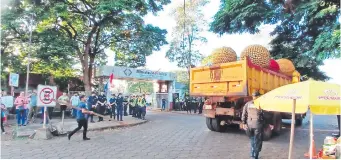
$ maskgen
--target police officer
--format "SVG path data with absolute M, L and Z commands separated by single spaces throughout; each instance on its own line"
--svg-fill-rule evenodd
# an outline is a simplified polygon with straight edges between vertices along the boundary
M 191 102 L 189 97 L 187 95 L 185 98 L 185 105 L 187 113 L 188 115 L 188 111 L 191 115 Z
M 144 120 L 145 120 L 146 110 L 146 102 L 145 95 L 142 95 L 144 96 L 140 96 L 142 97 L 141 100 L 140 104 L 141 108 L 140 106 L 140 111 L 141 117 L 140 118 Z
M 111 98 L 109 100 L 109 104 L 110 114 L 110 118 L 112 118 L 112 116 L 115 120 L 116 116 L 116 110 L 115 112 L 116 108 L 116 95 L 114 94 L 112 94 Z
M 124 100 L 121 93 L 120 92 L 116 100 L 117 108 L 116 106 L 117 110 L 117 120 L 122 121 L 123 121 L 122 116 L 123 118 L 123 102 Z
M 246 103 L 243 109 L 242 118 L 243 128 L 245 129 L 251 140 L 251 158 L 258 159 L 259 153 L 261 151 L 262 145 L 262 141 L 264 121 L 263 112 L 259 107 L 254 105 L 254 100 L 260 96 L 261 94 L 257 91 L 252 94 L 253 98 L 254 99 Z
M 78 105 L 79 110 L 77 110 L 77 119 L 78 127 L 76 128 L 68 134 L 68 139 L 70 140 L 72 135 L 78 131 L 83 127 L 83 140 L 91 140 L 85 135 L 87 134 L 88 122 L 85 114 L 93 114 L 93 112 L 86 109 L 86 105 L 85 101 L 86 101 L 85 95 L 81 95 L 80 98 L 80 103 Z
M 92 95 L 88 97 L 87 105 L 88 109 L 88 110 L 93 111 L 95 111 L 97 104 L 98 98 L 95 92 L 92 92 Z M 90 117 L 90 121 L 91 123 L 95 123 L 93 120 L 93 114 L 91 114 Z
M 139 110 L 138 104 L 138 100 L 140 98 L 136 95 L 134 99 L 134 117 L 136 117 L 137 119 Z
M 123 101 L 124 109 L 124 116 L 128 116 L 128 111 L 127 113 L 128 105 L 128 98 L 130 97 L 126 96 L 125 96 Z
M 105 112 L 107 99 L 104 93 L 105 92 L 100 92 L 102 93 L 98 96 L 97 111 L 98 113 L 103 115 L 104 113 Z M 99 117 L 98 122 L 103 121 L 103 117 Z
M 134 113 L 133 115 L 134 110 L 134 97 L 132 94 L 129 99 L 129 115 L 132 115 L 132 117 L 134 117 Z

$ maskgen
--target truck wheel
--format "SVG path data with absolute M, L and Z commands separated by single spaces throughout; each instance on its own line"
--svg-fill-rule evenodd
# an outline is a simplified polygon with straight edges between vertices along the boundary
M 282 117 L 280 113 L 274 113 L 273 124 L 274 125 L 273 132 L 275 135 L 280 135 L 282 127 Z
M 208 129 L 212 131 L 214 131 L 213 127 L 212 126 L 212 118 L 206 117 L 206 124 Z
M 303 121 L 303 118 L 300 118 L 295 120 L 295 125 L 297 126 L 301 126 Z
M 225 131 L 226 127 L 226 125 L 222 126 L 220 124 L 221 120 L 217 117 L 215 118 L 213 118 L 211 124 L 212 122 L 212 127 L 214 131 L 221 132 Z
M 265 125 L 263 132 L 263 141 L 269 141 L 267 140 L 271 139 L 272 135 L 272 131 L 270 127 L 270 125 Z

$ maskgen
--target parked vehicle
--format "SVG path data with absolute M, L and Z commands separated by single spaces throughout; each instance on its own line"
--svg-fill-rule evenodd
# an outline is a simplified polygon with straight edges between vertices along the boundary
M 228 125 L 237 124 L 241 124 L 242 111 L 245 103 L 252 99 L 251 95 L 254 91 L 258 91 L 262 94 L 284 85 L 292 83 L 296 83 L 300 81 L 300 77 L 299 73 L 294 74 L 297 76 L 290 77 L 280 73 L 254 65 L 249 59 L 221 64 L 217 65 L 192 68 L 190 72 L 190 96 L 206 97 L 207 99 L 203 107 L 203 114 L 206 118 L 206 126 L 212 131 L 220 132 L 225 131 Z M 282 126 L 281 125 L 282 119 L 291 119 L 291 114 L 272 112 L 265 112 L 266 124 L 264 128 L 264 140 L 269 140 L 273 134 L 280 134 Z M 296 115 L 297 119 L 296 120 L 297 124 L 301 125 L 305 114 L 300 115 Z

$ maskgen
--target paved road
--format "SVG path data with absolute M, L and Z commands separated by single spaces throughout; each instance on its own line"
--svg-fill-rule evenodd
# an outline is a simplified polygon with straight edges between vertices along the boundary
M 17 158 L 15 159 L 30 158 L 34 159 L 39 158 L 99 158 L 249 158 L 249 140 L 241 130 L 231 129 L 224 133 L 211 132 L 206 128 L 204 117 L 170 113 L 149 112 L 147 118 L 151 121 L 135 127 L 113 130 L 89 132 L 90 141 L 82 141 L 80 132 L 72 138 L 69 142 L 66 137 L 61 137 L 43 141 L 26 140 L 6 141 L 2 141 L 1 148 L 1 158 Z M 274 159 L 279 158 L 286 159 L 288 154 L 288 146 L 290 130 L 284 128 L 284 134 L 269 141 L 264 143 L 260 158 Z M 321 117 L 315 117 L 317 125 L 315 128 L 320 130 L 315 132 L 315 138 L 317 145 L 322 143 L 324 136 L 329 134 L 336 130 L 336 117 Z M 305 122 L 303 127 L 296 128 L 294 152 L 294 158 L 304 158 L 303 155 L 308 149 L 309 141 L 307 126 L 307 122 Z

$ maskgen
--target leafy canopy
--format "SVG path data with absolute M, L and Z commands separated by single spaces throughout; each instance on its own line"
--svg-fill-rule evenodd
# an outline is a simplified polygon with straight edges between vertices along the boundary
M 203 10 L 202 10 L 208 1 L 206 0 L 197 0 L 195 1 L 187 1 L 185 7 L 185 12 L 183 4 L 181 4 L 174 9 L 171 13 L 172 17 L 176 20 L 176 26 L 173 28 L 172 37 L 169 50 L 166 52 L 166 56 L 169 60 L 173 62 L 177 62 L 178 67 L 184 68 L 188 68 L 193 65 L 194 65 L 202 59 L 202 56 L 199 51 L 198 48 L 202 43 L 206 43 L 207 39 L 199 34 L 205 29 L 206 22 L 203 18 Z
M 247 33 L 255 33 L 259 32 L 259 27 L 264 24 L 276 25 L 276 29 L 270 34 L 276 37 L 270 42 L 271 48 L 271 55 L 275 58 L 287 58 L 291 59 L 302 76 L 309 77 L 319 80 L 325 80 L 329 78 L 319 70 L 318 66 L 323 65 L 323 60 L 329 58 L 340 58 L 340 24 L 339 20 L 340 14 L 340 1 L 334 0 L 315 1 L 311 0 L 298 1 L 290 0 L 283 1 L 277 0 L 222 0 L 220 10 L 214 15 L 214 20 L 210 25 L 210 30 L 218 34 Z

